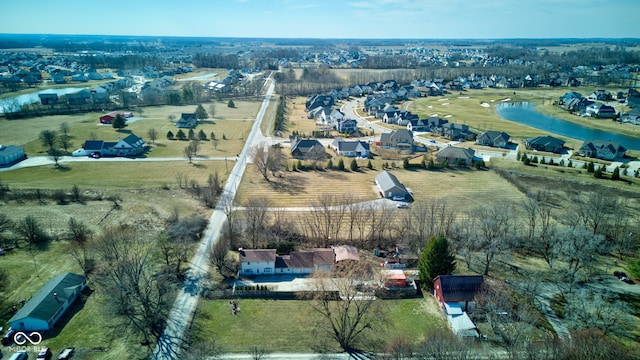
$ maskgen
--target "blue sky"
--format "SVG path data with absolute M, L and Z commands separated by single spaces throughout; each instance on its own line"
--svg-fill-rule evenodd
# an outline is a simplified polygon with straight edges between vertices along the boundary
M 640 37 L 640 0 L 180 0 L 109 0 L 105 1 L 55 0 L 0 0 L 0 33 L 90 34 L 172 36 L 319 38 L 587 38 L 599 37 L 606 38 Z

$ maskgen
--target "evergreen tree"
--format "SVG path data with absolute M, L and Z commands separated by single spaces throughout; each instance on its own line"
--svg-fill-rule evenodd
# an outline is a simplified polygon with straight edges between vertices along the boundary
M 367 169 L 372 170 L 373 168 L 372 162 L 369 160 L 367 164 Z
M 357 171 L 358 169 L 358 165 L 356 159 L 352 159 L 350 166 L 350 169 L 353 171 Z
M 232 101 L 234 100 L 229 100 L 227 106 L 230 108 L 234 108 L 236 107 L 234 102 Z
M 181 140 L 185 140 L 186 139 L 186 135 L 181 128 L 176 134 L 177 139 Z
M 198 139 L 203 141 L 207 140 L 207 137 L 205 132 L 201 129 L 198 134 Z
M 573 167 L 573 163 L 572 160 L 569 160 L 567 165 L 569 168 Z
M 527 160 L 529 160 L 528 156 L 525 154 L 523 154 L 520 156 L 520 160 L 527 165 Z
M 168 131 L 166 137 L 167 135 L 167 139 L 169 140 L 173 140 L 174 139 L 174 135 L 172 131 Z
M 418 265 L 419 271 L 419 277 L 423 287 L 431 289 L 433 285 L 433 280 L 440 275 L 451 275 L 456 267 L 455 257 L 449 250 L 449 245 L 447 239 L 443 236 L 431 237 L 421 254 Z
M 409 162 L 408 158 L 405 158 L 403 161 L 403 167 L 404 169 L 408 169 L 409 167 Z
M 340 158 L 338 164 L 338 168 L 340 171 L 344 171 L 345 169 L 345 167 L 344 162 L 342 158 Z
M 619 180 L 620 178 L 620 172 L 619 167 L 616 167 L 613 172 L 611 178 L 613 180 Z
M 587 168 L 587 172 L 592 173 L 596 172 L 595 171 L 595 166 L 593 162 L 592 161 L 588 163 Z
M 428 162 L 427 167 L 429 169 L 434 169 L 436 167 L 435 164 L 434 159 L 432 158 L 430 158 Z
M 212 131 L 210 135 L 210 139 L 212 140 L 216 140 L 216 137 L 214 132 Z
M 188 135 L 188 139 L 191 140 L 193 140 L 195 138 L 195 134 L 193 129 L 189 129 Z
M 118 113 L 112 123 L 112 127 L 116 129 L 121 129 L 125 127 L 126 127 L 126 121 L 122 115 L 119 114 Z
M 603 174 L 602 166 L 601 166 L 594 170 L 594 177 L 597 178 L 602 178 Z
M 195 112 L 196 116 L 196 118 L 200 120 L 209 118 L 208 117 L 208 113 L 207 112 L 202 105 L 198 105 Z
M 334 165 L 333 164 L 332 159 L 329 159 L 327 165 L 327 169 L 332 170 L 333 170 Z
M 538 157 L 536 156 L 535 155 L 531 161 L 533 163 L 538 163 L 539 161 Z

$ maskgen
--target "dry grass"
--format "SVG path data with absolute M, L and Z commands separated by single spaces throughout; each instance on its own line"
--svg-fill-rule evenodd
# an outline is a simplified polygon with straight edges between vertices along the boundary
M 273 206 L 284 207 L 295 207 L 310 206 L 324 194 L 330 194 L 338 197 L 347 196 L 362 199 L 375 199 L 376 195 L 373 189 L 373 180 L 377 172 L 371 171 L 352 172 L 348 171 L 303 171 L 285 172 L 282 178 L 274 178 L 268 184 L 255 169 L 256 168 L 249 166 L 240 185 L 237 200 L 239 204 L 244 204 L 249 198 L 264 197 L 269 199 Z
M 160 162 L 98 162 L 69 163 L 62 169 L 57 169 L 52 166 L 43 166 L 20 169 L 2 173 L 0 179 L 12 188 L 36 189 L 70 189 L 74 184 L 82 188 L 99 189 L 101 190 L 159 188 L 166 185 L 175 186 L 177 173 L 185 174 L 189 179 L 197 180 L 200 184 L 205 184 L 208 176 L 217 171 L 225 179 L 226 169 L 224 161 L 203 161 L 190 164 L 185 160 L 180 161 Z M 229 161 L 229 170 L 234 164 Z

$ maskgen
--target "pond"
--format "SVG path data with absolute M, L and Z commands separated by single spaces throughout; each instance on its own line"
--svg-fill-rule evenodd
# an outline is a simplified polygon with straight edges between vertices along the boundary
M 8 110 L 17 111 L 16 107 L 29 104 L 36 103 L 40 101 L 38 94 L 43 93 L 55 93 L 59 96 L 65 95 L 83 90 L 83 88 L 68 87 L 68 88 L 49 89 L 27 94 L 24 94 L 19 96 L 2 99 L 0 99 L 0 113 L 4 113 Z
M 507 120 L 516 122 L 562 136 L 585 141 L 588 140 L 605 140 L 617 142 L 621 145 L 628 149 L 636 150 L 640 150 L 640 138 L 636 138 L 608 131 L 593 129 L 574 123 L 540 113 L 535 108 L 535 104 L 529 102 L 497 103 L 496 108 L 499 116 Z M 607 119 L 601 121 L 611 121 Z

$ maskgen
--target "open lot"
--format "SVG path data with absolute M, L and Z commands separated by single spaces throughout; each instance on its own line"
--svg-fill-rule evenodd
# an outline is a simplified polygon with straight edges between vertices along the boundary
M 215 339 L 217 345 L 222 345 L 227 352 L 248 352 L 249 346 L 260 345 L 271 351 L 288 352 L 314 352 L 313 345 L 318 345 L 318 339 L 314 337 L 312 332 L 315 315 L 305 301 L 289 300 L 260 300 L 242 299 L 237 301 L 241 312 L 237 315 L 232 314 L 227 300 L 206 300 L 201 304 L 194 328 L 195 340 Z M 388 339 L 403 337 L 415 341 L 421 340 L 427 331 L 446 327 L 446 321 L 433 297 L 398 300 L 385 300 L 382 305 L 387 312 L 387 319 L 384 337 Z M 340 351 L 335 348 L 328 351 Z M 420 317 L 420 321 L 416 321 L 416 317 Z

